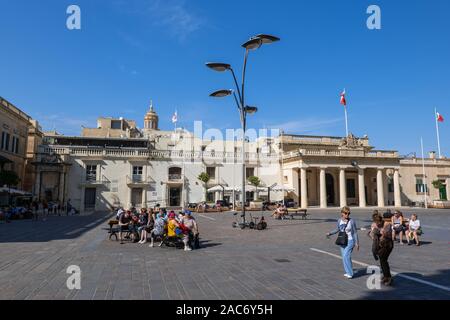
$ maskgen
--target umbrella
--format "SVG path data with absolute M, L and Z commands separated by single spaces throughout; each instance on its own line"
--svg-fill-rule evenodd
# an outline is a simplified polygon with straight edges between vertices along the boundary
M 286 191 L 287 192 L 292 192 L 296 191 L 292 188 L 287 187 L 283 186 L 281 186 L 277 184 L 277 185 L 271 188 L 271 191 L 278 192 L 282 192 Z

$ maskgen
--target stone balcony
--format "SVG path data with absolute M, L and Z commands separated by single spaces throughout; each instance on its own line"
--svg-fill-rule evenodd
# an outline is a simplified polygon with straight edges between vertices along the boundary
M 198 161 L 200 162 L 207 161 L 216 162 L 214 161 L 237 163 L 242 162 L 242 157 L 241 153 L 227 152 L 217 151 L 213 152 L 209 151 L 190 151 L 168 150 L 131 149 L 127 148 L 116 149 L 114 148 L 77 147 L 73 147 L 39 146 L 39 152 L 43 154 L 54 154 L 62 156 L 72 157 L 105 159 L 110 158 L 144 159 L 153 160 L 176 160 L 190 162 Z M 279 157 L 278 154 L 252 153 L 248 151 L 245 155 L 246 162 L 271 161 L 278 161 Z

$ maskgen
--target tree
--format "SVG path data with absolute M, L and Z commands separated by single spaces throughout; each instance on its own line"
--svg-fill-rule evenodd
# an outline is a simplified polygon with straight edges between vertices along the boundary
M 205 202 L 207 198 L 207 184 L 210 180 L 210 177 L 208 173 L 204 172 L 203 172 L 199 174 L 198 179 L 199 180 L 203 183 L 205 191 L 204 196 L 205 194 Z
M 433 180 L 432 183 L 433 187 L 437 189 L 439 192 L 439 199 L 442 200 L 447 200 L 446 198 L 445 187 L 444 183 L 440 180 Z M 444 193 L 443 191 L 444 188 Z
M 258 199 L 258 190 L 257 188 L 261 185 L 261 181 L 259 177 L 255 176 L 251 176 L 247 178 L 250 184 L 256 187 L 256 193 L 255 191 L 256 199 L 254 200 Z
M 3 170 L 0 173 L 0 186 L 1 186 L 5 185 L 9 187 L 18 185 L 18 184 L 20 180 L 16 172 L 13 171 Z
M 3 170 L 1 171 L 0 172 L 0 186 L 6 185 L 9 188 L 18 185 L 18 184 L 20 180 L 16 172 L 13 171 Z M 11 205 L 11 197 L 9 193 L 8 194 L 8 204 Z

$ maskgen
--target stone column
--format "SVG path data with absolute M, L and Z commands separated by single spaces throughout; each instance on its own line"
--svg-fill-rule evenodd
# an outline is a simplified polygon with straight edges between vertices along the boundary
M 345 168 L 340 168 L 339 180 L 340 190 L 339 189 L 340 197 L 340 206 L 341 208 L 345 206 L 347 206 L 347 198 L 346 185 L 345 172 Z
M 142 196 L 142 206 L 140 207 L 144 208 L 147 208 L 147 191 L 148 191 L 146 186 L 142 188 L 143 195 Z
M 81 189 L 80 204 L 80 213 L 84 213 L 85 209 L 85 186 L 83 185 Z
M 383 207 L 385 206 L 384 199 L 384 194 L 383 175 L 383 169 L 379 168 L 378 167 L 377 174 L 377 206 L 379 207 Z
M 128 208 L 131 208 L 132 206 L 132 192 L 133 188 L 129 187 L 128 196 Z
M 64 187 L 65 181 L 64 176 L 64 172 L 60 172 L 59 187 L 58 197 L 58 201 L 63 205 L 64 201 Z
M 301 193 L 301 197 L 300 195 L 301 201 L 301 208 L 305 209 L 308 207 L 308 203 L 307 184 L 307 173 L 305 168 L 301 168 L 300 171 L 300 179 L 301 187 L 300 185 Z
M 364 169 L 360 168 L 358 171 L 358 178 L 359 198 L 359 207 L 363 208 L 366 207 L 367 203 L 366 205 L 365 185 L 365 174 Z
M 290 169 L 288 174 L 288 178 L 291 179 L 292 187 L 294 189 L 294 193 L 295 195 L 293 200 L 299 203 L 300 197 L 299 190 L 299 180 L 298 173 L 297 169 Z M 283 193 L 283 200 L 284 198 L 284 191 Z
M 37 171 L 36 178 L 34 194 L 39 201 L 40 199 L 40 194 L 41 178 L 41 171 Z
M 401 195 L 400 190 L 399 175 L 399 171 L 398 169 L 394 169 L 394 205 L 397 207 L 401 207 Z
M 323 208 L 327 208 L 327 199 L 326 180 L 326 175 L 325 168 L 320 168 L 320 183 L 319 181 L 320 187 L 320 207 Z

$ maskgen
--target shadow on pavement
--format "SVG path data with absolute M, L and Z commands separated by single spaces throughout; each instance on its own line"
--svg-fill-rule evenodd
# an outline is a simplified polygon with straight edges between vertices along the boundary
M 437 270 L 435 274 L 426 276 L 415 273 L 400 273 L 394 276 L 392 286 L 388 287 L 382 285 L 383 290 L 371 290 L 360 299 L 368 300 L 387 299 L 418 300 L 420 296 L 420 300 L 450 300 L 450 269 L 444 269 L 440 270 Z M 405 277 L 410 277 L 422 281 L 428 282 L 429 284 L 418 282 Z M 435 284 L 436 286 L 430 285 Z
M 38 220 L 40 221 L 24 220 L 14 221 L 13 223 L 0 225 L 0 243 L 35 242 L 47 242 L 55 240 L 75 239 L 81 236 L 85 233 L 95 228 L 101 224 L 106 224 L 108 220 L 113 216 L 109 213 L 95 213 L 88 216 L 50 216 L 46 221 Z M 107 231 L 102 230 L 106 235 Z

